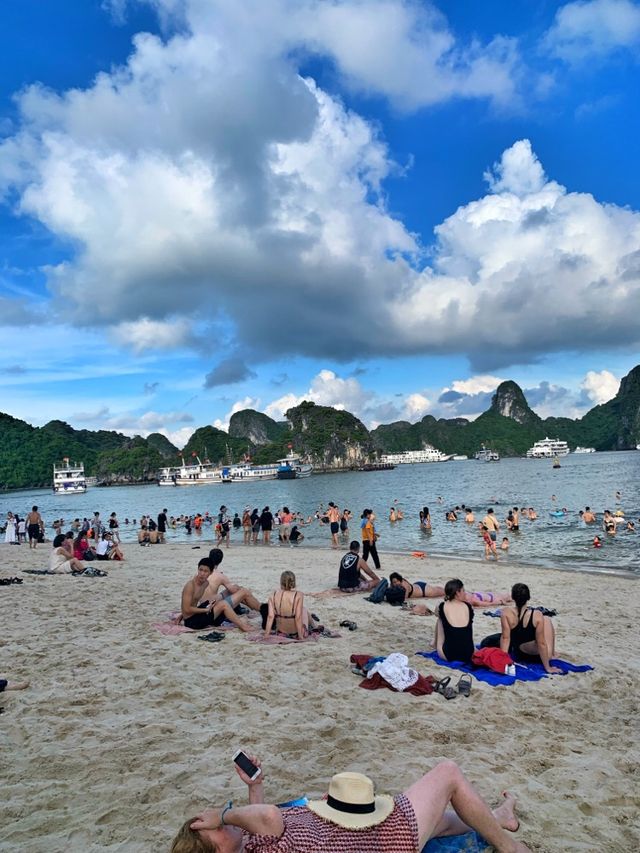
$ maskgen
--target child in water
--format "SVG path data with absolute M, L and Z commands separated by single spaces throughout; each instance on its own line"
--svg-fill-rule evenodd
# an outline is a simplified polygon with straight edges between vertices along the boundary
M 602 546 L 602 542 L 599 536 L 595 535 L 593 541 L 593 547 L 596 548 L 601 548 Z
M 495 558 L 497 562 L 499 558 L 497 552 L 496 543 L 491 538 L 489 534 L 488 527 L 483 524 L 481 528 L 482 532 L 482 536 L 484 543 L 484 550 L 485 558 L 487 561 L 492 553 Z
M 508 537 L 504 536 L 502 540 L 500 548 L 504 551 L 508 551 L 509 547 L 509 541 Z

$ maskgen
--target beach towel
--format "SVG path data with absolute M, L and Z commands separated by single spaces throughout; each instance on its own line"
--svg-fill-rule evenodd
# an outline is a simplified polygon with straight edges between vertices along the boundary
M 516 676 L 502 675 L 483 668 L 478 668 L 471 664 L 466 664 L 459 662 L 449 662 L 440 658 L 436 651 L 419 651 L 415 653 L 431 660 L 441 666 L 461 671 L 471 675 L 479 681 L 495 686 L 503 685 L 508 687 L 518 681 L 538 681 L 548 676 L 541 664 L 521 664 L 516 662 Z M 591 665 L 576 665 L 557 659 L 553 659 L 550 664 L 562 670 L 562 676 L 571 673 L 579 673 L 594 670 Z
M 290 637 L 284 634 L 275 633 L 273 634 L 265 635 L 261 632 L 246 635 L 246 639 L 252 642 L 270 645 L 280 645 L 302 643 L 310 641 L 314 642 L 318 640 L 318 635 L 314 633 L 302 639 Z
M 177 623 L 176 621 L 181 615 L 180 611 L 170 611 L 166 616 L 166 621 L 156 623 L 152 623 L 152 627 L 165 636 L 174 636 L 186 633 L 198 633 L 202 631 L 211 632 L 211 625 L 200 629 L 193 629 Z M 227 631 L 235 629 L 237 627 L 232 623 L 225 621 L 221 625 L 216 627 L 216 631 Z
M 435 679 L 431 676 L 426 676 L 419 675 L 416 681 L 409 687 L 402 691 L 398 691 L 381 676 L 379 672 L 375 672 L 372 676 L 366 677 L 360 682 L 359 687 L 370 690 L 374 690 L 383 688 L 387 688 L 395 692 L 402 692 L 409 693 L 416 696 L 428 695 L 434 692 Z M 364 673 L 368 673 L 373 666 L 377 666 L 387 658 L 383 657 L 375 657 L 371 655 L 363 654 L 351 654 L 350 659 L 351 663 L 355 665 L 357 675 L 359 670 Z

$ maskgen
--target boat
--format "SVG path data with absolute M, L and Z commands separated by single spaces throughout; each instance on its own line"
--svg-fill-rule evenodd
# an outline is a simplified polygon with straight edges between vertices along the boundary
M 474 454 L 474 459 L 478 461 L 489 462 L 496 462 L 500 461 L 500 457 L 498 453 L 489 449 L 482 445 L 481 449 Z
M 221 482 L 225 483 L 244 482 L 248 482 L 262 480 L 271 480 L 277 478 L 279 464 L 252 465 L 248 461 L 234 465 L 224 466 L 221 471 Z
M 447 455 L 430 445 L 426 445 L 422 450 L 409 450 L 398 453 L 383 454 L 380 458 L 382 463 L 394 465 L 403 464 L 412 464 L 447 461 L 452 458 L 452 455 Z
M 210 462 L 202 462 L 199 456 L 196 456 L 196 462 L 191 465 L 186 465 L 183 458 L 182 465 L 172 469 L 162 469 L 173 472 L 169 475 L 171 480 L 174 480 L 176 486 L 210 486 L 218 483 L 222 483 L 222 471 Z M 162 482 L 162 485 L 169 485 L 165 478 Z
M 286 480 L 304 478 L 310 476 L 313 470 L 313 466 L 308 463 L 303 463 L 299 455 L 295 454 L 291 448 L 286 457 L 278 460 L 278 464 L 277 479 L 282 480 Z
M 53 464 L 53 490 L 54 494 L 77 494 L 86 492 L 87 488 L 84 470 L 84 466 L 82 462 L 71 462 L 69 458 L 65 457 L 62 462 Z
M 178 468 L 174 467 L 165 467 L 158 470 L 158 486 L 169 486 L 173 487 L 177 486 L 177 474 Z
M 451 457 L 452 462 L 453 461 L 466 461 L 468 460 L 468 456 L 464 454 L 458 454 Z
M 526 453 L 526 458 L 553 458 L 568 455 L 570 451 L 567 442 L 557 439 L 552 439 L 548 438 L 535 442 L 533 446 Z
M 577 446 L 573 452 L 576 454 L 586 454 L 595 453 L 596 451 L 594 447 L 587 447 Z
M 555 469 L 557 469 L 561 468 L 561 464 L 559 459 L 556 455 L 556 457 L 554 457 L 553 466 L 551 466 Z
M 380 461 L 382 462 L 366 463 L 353 469 L 360 472 L 371 472 L 387 470 L 391 470 L 395 469 L 395 465 L 389 462 Z

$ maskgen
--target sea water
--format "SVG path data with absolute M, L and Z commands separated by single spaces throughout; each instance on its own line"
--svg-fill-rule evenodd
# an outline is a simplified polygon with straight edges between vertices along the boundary
M 51 521 L 63 517 L 67 526 L 74 518 L 91 517 L 97 509 L 106 524 L 110 512 L 117 511 L 122 542 L 135 541 L 137 528 L 123 523 L 146 514 L 155 517 L 166 506 L 169 516 L 210 512 L 214 517 L 222 504 L 241 516 L 244 507 L 275 510 L 285 506 L 307 517 L 332 500 L 341 508 L 348 507 L 354 515 L 345 543 L 351 538 L 359 539 L 360 515 L 365 506 L 375 511 L 379 551 L 406 552 L 417 551 L 453 557 L 483 558 L 483 547 L 476 524 L 492 506 L 501 524 L 497 544 L 506 534 L 510 541 L 509 553 L 499 555 L 510 562 L 598 571 L 626 570 L 640 575 L 640 451 L 561 456 L 561 467 L 555 470 L 551 459 L 504 459 L 497 463 L 469 461 L 401 465 L 390 471 L 325 473 L 300 480 L 264 481 L 182 487 L 134 486 L 106 488 L 95 487 L 80 495 L 55 495 L 47 489 L 0 493 L 0 517 L 4 519 L 8 510 L 23 516 L 37 503 L 47 525 L 47 537 L 51 536 Z M 637 533 L 626 532 L 624 523 L 614 538 L 603 534 L 600 521 L 604 509 L 619 510 L 639 528 Z M 315 521 L 300 528 L 305 537 L 303 546 L 329 546 L 329 528 Z M 520 532 L 510 533 L 503 522 L 509 508 L 534 506 L 539 518 L 532 522 L 520 516 Z M 446 510 L 463 504 L 474 509 L 476 525 L 465 524 L 463 511 L 455 523 L 445 521 Z M 429 507 L 433 528 L 430 533 L 420 530 L 418 512 L 424 506 Z M 581 522 L 577 512 L 587 506 L 597 513 L 600 523 L 588 526 Z M 168 539 L 175 541 L 196 541 L 198 535 L 170 529 Z M 389 523 L 390 506 L 402 507 L 404 520 Z M 214 538 L 211 526 L 205 526 L 201 539 L 209 543 Z M 602 536 L 603 547 L 595 550 L 591 542 L 596 532 Z M 568 514 L 556 518 L 551 512 L 567 507 Z M 242 530 L 232 533 L 232 541 L 242 541 Z

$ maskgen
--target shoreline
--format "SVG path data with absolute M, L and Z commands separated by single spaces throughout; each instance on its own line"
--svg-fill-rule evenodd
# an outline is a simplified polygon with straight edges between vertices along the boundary
M 151 626 L 179 605 L 181 590 L 213 543 L 203 539 L 199 548 L 175 541 L 157 549 L 125 545 L 126 563 L 108 563 L 106 579 L 24 575 L 24 584 L 4 588 L 2 593 L 17 618 L 6 620 L 3 633 L 4 668 L 14 680 L 30 679 L 30 689 L 5 695 L 0 738 L 8 760 L 2 816 L 3 851 L 41 853 L 70 849 L 132 853 L 166 850 L 181 821 L 206 805 L 244 797 L 229 760 L 237 746 L 260 754 L 266 771 L 266 798 L 270 802 L 323 794 L 332 773 L 353 768 L 371 776 L 380 792 L 400 792 L 440 759 L 455 759 L 486 799 L 495 804 L 501 790 L 512 790 L 520 799 L 521 838 L 544 853 L 564 853 L 573 849 L 631 850 L 640 844 L 633 822 L 640 800 L 632 794 L 638 748 L 633 724 L 640 671 L 637 631 L 630 615 L 639 605 L 638 586 L 625 577 L 459 560 L 455 571 L 470 590 L 503 591 L 522 579 L 532 588 L 532 604 L 555 608 L 559 650 L 566 659 L 595 666 L 595 671 L 496 688 L 474 680 L 470 697 L 448 702 L 436 694 L 424 697 L 360 689 L 349 665 L 350 654 L 404 652 L 418 672 L 441 678 L 452 673 L 415 654 L 433 638 L 435 618 L 415 616 L 394 607 L 369 604 L 361 594 L 315 598 L 311 593 L 335 586 L 340 550 L 316 547 L 225 549 L 222 570 L 264 599 L 276 588 L 282 569 L 293 570 L 310 606 L 340 637 L 284 646 L 254 644 L 234 629 L 219 644 L 200 643 L 196 635 L 163 636 Z M 384 551 L 381 570 L 443 583 L 451 573 L 451 560 L 433 557 L 423 560 Z M 0 544 L 3 577 L 43 563 L 49 552 Z M 474 609 L 475 642 L 499 629 L 499 622 Z M 338 627 L 345 617 L 358 623 L 354 633 Z

